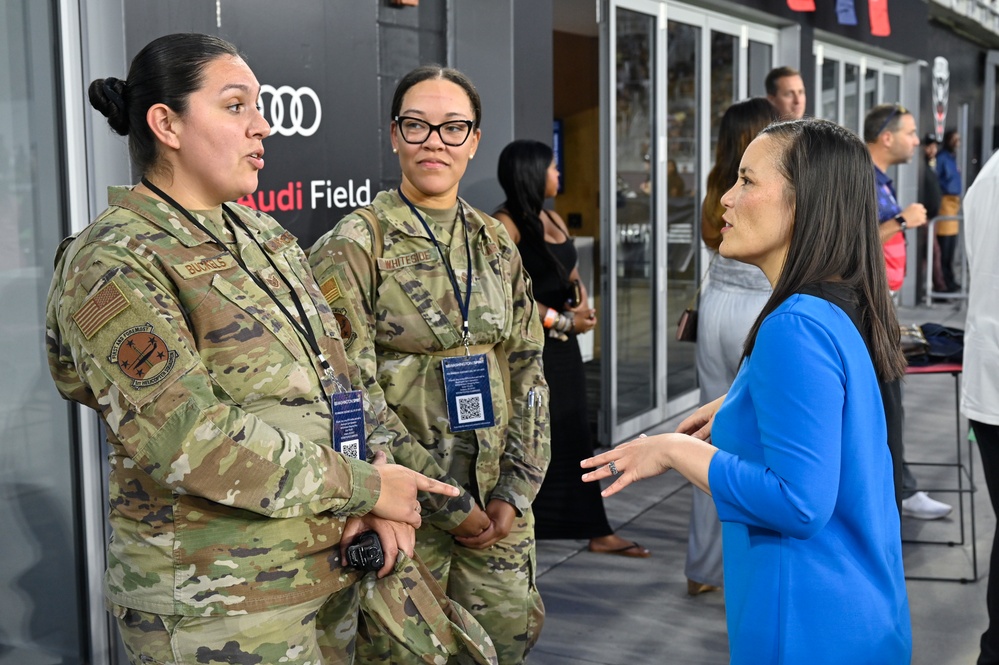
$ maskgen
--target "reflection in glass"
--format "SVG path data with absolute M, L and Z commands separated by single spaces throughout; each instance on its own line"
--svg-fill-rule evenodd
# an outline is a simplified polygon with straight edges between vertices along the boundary
M 670 85 L 667 94 L 667 114 L 668 124 L 667 157 L 675 163 L 686 185 L 684 192 L 674 192 L 667 198 L 666 313 L 667 330 L 658 336 L 666 344 L 667 398 L 672 399 L 696 388 L 695 345 L 674 340 L 674 325 L 681 313 L 694 299 L 700 274 L 698 268 L 700 182 L 698 167 L 700 157 L 697 151 L 698 123 L 697 109 L 700 97 L 697 54 L 700 50 L 701 30 L 696 27 L 670 20 L 667 25 L 668 35 L 667 77 Z M 735 55 L 736 37 L 712 32 L 711 101 L 712 146 L 717 134 L 717 123 L 727 107 L 733 101 L 738 80 Z
M 862 116 L 866 116 L 866 113 L 872 108 L 878 104 L 878 70 L 872 69 L 867 69 L 865 73 L 863 103 Z
M 749 96 L 766 96 L 765 81 L 766 76 L 772 67 L 772 55 L 773 47 L 768 44 L 750 40 L 748 54 L 748 88 Z
M 839 123 L 838 111 L 839 93 L 839 79 L 838 75 L 839 63 L 838 61 L 826 58 L 822 64 L 821 85 L 821 105 L 819 111 L 819 117 Z
M 51 8 L 57 3 L 18 0 L 6 2 L 0 14 L 0 183 L 0 300 L 4 309 L 0 322 L 0 452 L 0 598 L 0 662 L 24 665 L 85 662 L 80 601 L 84 588 L 78 574 L 82 567 L 76 534 L 77 506 L 73 473 L 74 463 L 67 404 L 60 398 L 49 375 L 44 350 L 44 311 L 55 251 L 64 229 L 60 222 L 66 218 L 61 192 L 65 190 L 61 172 L 60 120 L 58 116 L 56 19 Z
M 844 73 L 844 115 L 842 125 L 856 133 L 860 133 L 859 122 L 859 66 L 855 64 L 846 63 Z
M 714 153 L 721 118 L 726 110 L 735 100 L 738 89 L 738 39 L 733 35 L 711 31 L 711 65 L 710 70 L 711 84 L 710 151 Z
M 616 103 L 616 209 L 617 213 L 616 320 L 617 425 L 656 407 L 655 378 L 656 374 L 655 283 L 656 270 L 653 264 L 655 240 L 653 176 L 650 166 L 656 163 L 652 130 L 654 111 L 654 89 L 655 17 L 617 8 L 616 61 L 617 74 Z
M 900 78 L 898 75 L 890 74 L 885 74 L 883 78 L 884 94 L 882 98 L 882 103 L 894 103 L 900 101 Z

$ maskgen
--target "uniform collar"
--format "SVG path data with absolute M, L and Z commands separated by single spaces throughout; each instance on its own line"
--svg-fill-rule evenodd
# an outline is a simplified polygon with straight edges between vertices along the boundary
M 185 246 L 190 247 L 212 242 L 209 236 L 192 225 L 181 213 L 165 202 L 141 194 L 126 186 L 110 186 L 108 190 L 108 205 L 126 209 L 136 214 L 175 238 Z M 209 217 L 208 228 L 221 224 L 221 208 L 219 208 L 217 218 L 213 215 Z M 206 218 L 204 211 L 191 211 L 197 219 L 203 223 Z
M 214 242 L 208 235 L 194 226 L 181 213 L 165 202 L 143 195 L 126 186 L 113 186 L 108 188 L 108 205 L 126 209 L 136 214 L 175 238 L 187 248 Z M 276 225 L 272 227 L 262 223 L 257 214 L 235 203 L 227 205 L 251 231 L 257 235 L 257 240 L 272 252 L 278 252 L 297 241 L 294 235 Z M 210 230 L 222 226 L 222 211 L 221 207 L 210 211 L 189 211 Z
M 427 234 L 422 225 L 399 195 L 398 191 L 393 189 L 380 192 L 376 197 L 374 203 L 376 208 L 384 213 L 383 218 L 389 225 L 403 234 L 412 237 L 426 238 Z M 474 238 L 485 229 L 486 222 L 478 211 L 459 197 L 458 201 L 464 212 L 470 238 Z
M 884 172 L 880 168 L 875 165 L 874 168 L 875 170 L 876 182 L 879 186 L 882 185 L 888 185 L 889 187 L 893 187 L 893 180 Z

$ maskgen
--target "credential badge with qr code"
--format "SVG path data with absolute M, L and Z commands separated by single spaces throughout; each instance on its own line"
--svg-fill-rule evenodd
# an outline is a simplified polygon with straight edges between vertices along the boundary
M 483 354 L 442 359 L 442 367 L 448 410 L 449 426 L 451 433 L 492 427 L 495 423 L 489 378 L 487 356 Z
M 363 400 L 361 391 L 355 390 L 333 394 L 331 398 L 331 408 L 333 419 L 333 443 L 336 451 L 347 457 L 362 460 L 366 459 L 365 443 L 364 410 Z

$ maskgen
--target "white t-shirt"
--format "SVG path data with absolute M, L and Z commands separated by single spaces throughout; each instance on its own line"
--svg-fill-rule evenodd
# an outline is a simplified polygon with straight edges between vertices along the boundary
M 999 425 L 999 152 L 995 152 L 987 162 L 967 192 L 963 202 L 964 214 L 964 241 L 970 269 L 968 306 L 964 344 L 964 371 L 961 410 L 969 419 L 992 425 Z

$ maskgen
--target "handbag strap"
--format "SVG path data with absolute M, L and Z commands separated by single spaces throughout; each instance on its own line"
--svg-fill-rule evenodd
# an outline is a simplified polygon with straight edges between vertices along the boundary
M 695 292 L 691 298 L 687 306 L 687 309 L 692 309 L 696 302 L 706 277 L 707 277 L 711 267 L 719 254 L 715 251 L 707 267 L 704 272 Z

